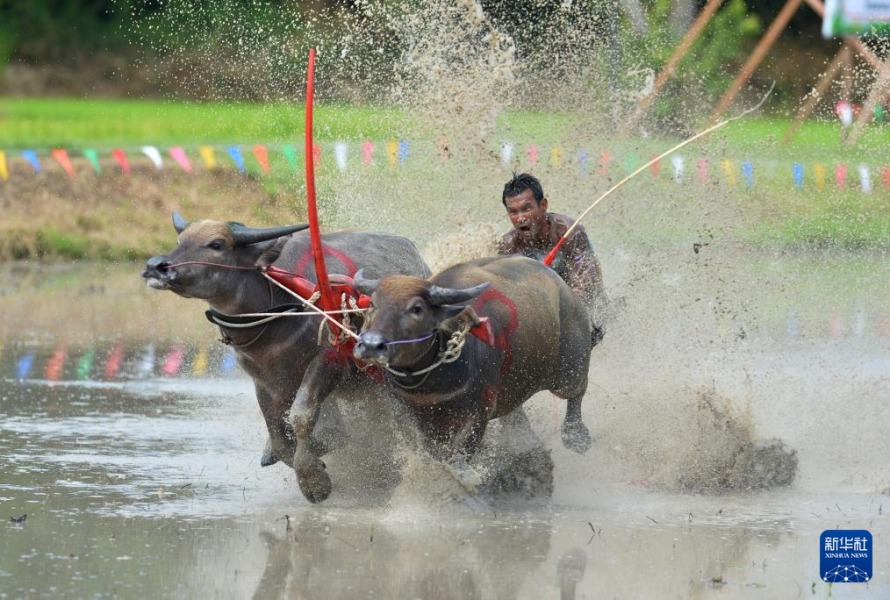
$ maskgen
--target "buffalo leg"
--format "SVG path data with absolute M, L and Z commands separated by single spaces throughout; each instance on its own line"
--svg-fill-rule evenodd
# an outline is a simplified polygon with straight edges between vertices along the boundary
M 478 472 L 469 464 L 479 445 L 486 429 L 488 420 L 487 413 L 484 408 L 472 409 L 451 406 L 446 408 L 440 405 L 432 408 L 425 407 L 414 412 L 429 450 L 443 462 L 450 472 L 464 488 L 471 492 L 483 482 Z
M 314 359 L 307 370 L 290 411 L 290 424 L 293 430 L 297 445 L 294 453 L 293 466 L 296 472 L 300 490 L 309 501 L 315 503 L 325 500 L 331 494 L 331 481 L 326 471 L 324 463 L 319 458 L 318 445 L 310 443 L 311 436 L 317 423 L 322 403 L 342 377 L 344 366 L 337 362 L 329 362 L 323 353 Z
M 577 453 L 581 454 L 586 453 L 590 447 L 592 442 L 590 434 L 586 426 L 582 421 L 581 410 L 583 395 L 577 397 L 568 399 L 565 419 L 562 429 L 562 435 L 563 445 L 567 448 Z
M 273 400 L 273 393 L 257 385 L 256 390 L 257 399 L 265 421 L 269 435 L 260 462 L 262 467 L 270 466 L 282 459 L 289 467 L 295 448 L 294 439 L 286 418 L 287 408 L 280 403 Z

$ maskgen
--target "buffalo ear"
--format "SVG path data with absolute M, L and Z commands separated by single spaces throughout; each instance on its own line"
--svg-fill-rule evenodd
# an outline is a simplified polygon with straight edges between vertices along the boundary
M 369 296 L 373 294 L 379 284 L 379 280 L 371 279 L 366 279 L 364 276 L 364 267 L 355 273 L 353 277 L 354 289 L 361 293 Z

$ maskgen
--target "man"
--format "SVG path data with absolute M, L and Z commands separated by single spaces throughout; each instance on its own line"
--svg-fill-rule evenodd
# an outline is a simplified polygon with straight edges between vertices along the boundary
M 539 180 L 530 174 L 514 174 L 513 178 L 504 185 L 502 200 L 514 229 L 504 235 L 498 246 L 498 255 L 520 254 L 541 261 L 574 223 L 573 219 L 565 215 L 547 212 L 548 203 Z M 604 337 L 604 319 L 608 301 L 603 285 L 601 269 L 590 242 L 582 226 L 578 225 L 560 249 L 551 266 L 587 306 L 591 320 L 592 332 L 592 342 L 594 346 Z

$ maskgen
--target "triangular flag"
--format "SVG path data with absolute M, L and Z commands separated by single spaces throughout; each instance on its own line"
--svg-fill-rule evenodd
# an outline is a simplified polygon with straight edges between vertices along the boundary
M 186 173 L 191 173 L 192 167 L 184 149 L 179 146 L 174 146 L 169 149 L 168 152 L 173 159 L 177 162 Z
M 315 143 L 312 148 L 313 160 L 313 164 L 316 168 L 320 167 L 321 161 L 321 146 L 319 143 Z
M 161 169 L 163 165 L 163 161 L 161 155 L 159 151 L 156 147 L 152 146 L 142 146 L 141 150 L 152 162 L 157 169 Z
M 409 145 L 406 140 L 402 140 L 399 142 L 398 155 L 399 161 L 401 165 L 404 165 L 408 157 Z
M 626 174 L 630 174 L 636 171 L 639 162 L 639 158 L 637 154 L 633 152 L 629 152 L 625 157 L 624 166 Z
M 870 193 L 872 189 L 869 167 L 866 165 L 862 164 L 858 166 L 858 171 L 860 179 L 861 189 L 864 193 Z
M 125 153 L 124 150 L 117 148 L 118 149 L 113 149 L 111 153 L 119 165 L 122 172 L 129 175 L 132 171 Z
M 890 167 L 882 166 L 880 169 L 880 175 L 883 188 L 886 190 L 890 189 Z
M 23 158 L 30 163 L 35 172 L 39 174 L 42 169 L 36 151 L 28 149 L 21 152 Z
M 33 363 L 34 357 L 34 353 L 29 353 L 24 356 L 17 361 L 17 371 L 18 379 L 22 380 L 26 379 L 30 372 Z
M 165 355 L 162 369 L 163 373 L 169 376 L 174 376 L 179 372 L 184 354 L 184 349 L 180 346 L 175 346 Z
M 348 145 L 344 142 L 337 142 L 334 146 L 334 153 L 335 161 L 339 170 L 342 172 L 346 171 L 347 167 Z
M 398 144 L 397 140 L 392 140 L 387 143 L 387 155 L 388 161 L 390 165 L 395 166 L 397 162 Z
M 708 160 L 704 158 L 700 158 L 697 162 L 696 169 L 697 167 L 697 179 L 700 184 L 704 184 L 708 183 L 709 175 L 709 164 Z
M 246 172 L 246 168 L 243 157 L 241 152 L 240 147 L 234 145 L 227 147 L 227 151 L 230 157 L 234 163 L 238 171 L 242 172 L 242 173 Z
M 208 357 L 206 349 L 201 348 L 195 357 L 193 361 L 192 368 L 192 373 L 195 375 L 203 375 L 206 371 L 207 367 Z
M 216 162 L 214 150 L 211 146 L 204 145 L 199 147 L 199 154 L 206 168 L 210 170 L 215 169 L 216 165 Z
M 266 146 L 259 144 L 252 147 L 253 154 L 263 172 L 264 173 L 268 174 L 270 171 L 268 156 L 268 152 Z
M 296 150 L 293 146 L 289 145 L 285 145 L 282 149 L 283 153 L 288 164 L 292 170 L 297 170 L 297 155 Z
M 0 177 L 4 180 L 8 180 L 9 176 L 8 170 L 7 166 L 6 155 L 4 151 L 0 151 Z
M 651 171 L 653 177 L 657 178 L 660 172 L 660 168 L 661 168 L 659 160 L 655 160 L 650 166 L 650 173 Z
M 792 174 L 794 186 L 797 189 L 802 189 L 803 185 L 804 177 L 804 166 L 800 163 L 794 163 L 792 167 Z
M 220 373 L 228 373 L 232 372 L 235 368 L 237 364 L 236 357 L 233 350 L 228 349 L 221 361 L 220 366 Z
M 598 174 L 604 178 L 608 178 L 608 166 L 612 158 L 610 152 L 606 150 L 601 153 L 598 160 Z
M 137 374 L 143 378 L 147 378 L 153 375 L 155 367 L 156 351 L 153 344 L 148 344 L 145 348 L 137 365 Z
M 846 182 L 847 168 L 845 164 L 838 164 L 835 168 L 835 182 L 837 187 L 842 188 L 846 187 Z
M 589 166 L 589 153 L 586 149 L 582 149 L 577 152 L 577 157 L 579 165 L 580 174 L 584 175 L 588 172 Z
M 51 151 L 51 155 L 62 167 L 70 176 L 74 176 L 75 172 L 69 156 L 66 150 L 62 148 L 56 148 Z
M 745 179 L 745 187 L 751 189 L 754 185 L 754 180 L 753 165 L 751 161 L 744 161 L 742 165 L 742 169 Z
M 58 381 L 61 376 L 67 356 L 67 349 L 64 344 L 60 344 L 54 351 L 45 366 L 45 378 L 50 381 Z
M 819 191 L 822 191 L 825 185 L 826 177 L 826 168 L 824 164 L 818 163 L 814 165 L 813 170 L 814 179 L 816 186 Z
M 96 174 L 101 174 L 102 169 L 98 158 L 98 154 L 96 150 L 92 149 L 85 149 L 83 153 L 85 157 L 88 161 Z
M 120 370 L 123 361 L 124 353 L 124 343 L 118 342 L 110 353 L 106 361 L 104 372 L 104 376 L 106 380 L 116 379 Z
M 86 354 L 78 362 L 76 371 L 78 380 L 89 380 L 95 354 L 95 350 L 93 348 L 89 348 Z
M 361 145 L 362 155 L 362 159 L 365 166 L 369 166 L 372 164 L 373 156 L 374 146 L 373 142 L 369 141 L 364 141 Z
M 539 147 L 533 144 L 528 146 L 526 151 L 527 157 L 529 164 L 533 166 L 537 164 L 539 159 Z
M 557 168 L 561 167 L 563 163 L 563 152 L 561 148 L 557 146 L 551 147 L 550 156 L 550 163 L 552 167 Z
M 734 166 L 731 160 L 725 158 L 722 162 L 722 166 L 727 178 L 728 183 L 730 186 L 734 186 L 736 182 L 736 174 Z
M 684 158 L 679 155 L 674 155 L 671 159 L 672 164 L 674 173 L 673 176 L 674 181 L 679 184 L 683 182 L 684 176 Z
M 502 144 L 501 154 L 502 162 L 508 165 L 511 161 L 513 153 L 513 143 L 506 142 Z

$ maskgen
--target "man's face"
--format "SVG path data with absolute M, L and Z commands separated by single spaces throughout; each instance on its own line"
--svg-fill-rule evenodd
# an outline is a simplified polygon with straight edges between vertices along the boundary
M 540 236 L 546 223 L 547 199 L 542 199 L 541 204 L 537 203 L 531 190 L 526 190 L 519 194 L 506 198 L 505 202 L 508 215 L 519 236 L 524 239 L 533 239 Z

